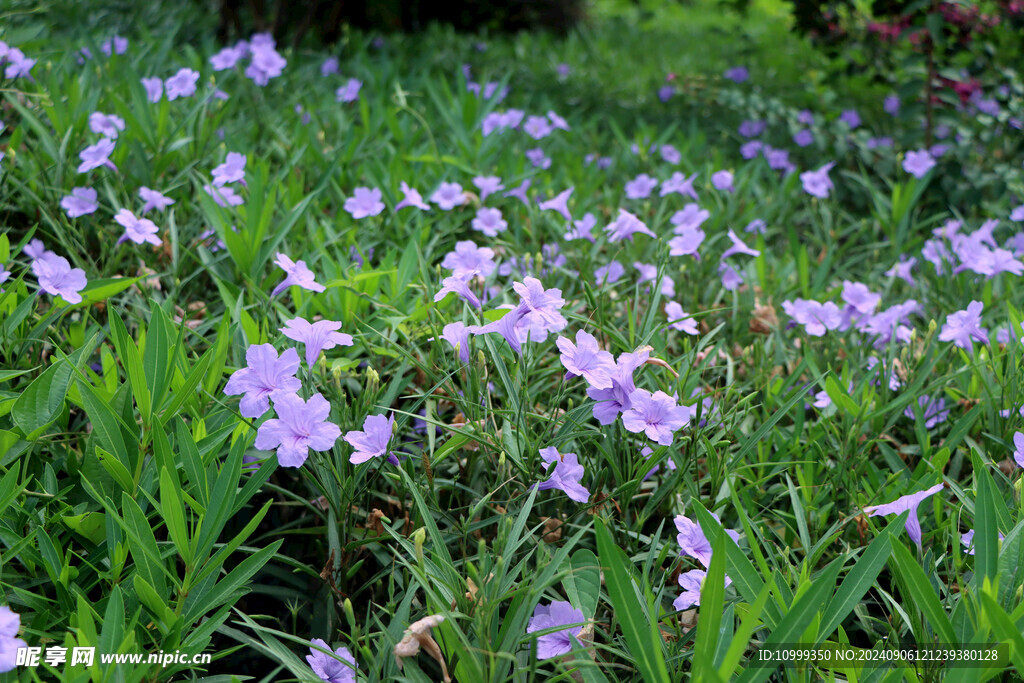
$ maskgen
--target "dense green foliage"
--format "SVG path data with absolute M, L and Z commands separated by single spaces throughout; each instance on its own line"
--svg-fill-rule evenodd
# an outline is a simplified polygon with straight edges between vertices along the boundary
M 216 21 L 175 8 L 13 5 L 0 39 L 38 60 L 28 78 L 7 78 L 0 93 L 0 271 L 9 271 L 0 300 L 0 586 L 21 623 L 15 635 L 36 648 L 95 646 L 98 653 L 211 652 L 211 664 L 43 664 L 0 675 L 23 681 L 320 680 L 306 662 L 312 639 L 349 648 L 362 680 L 412 680 L 505 681 L 851 680 L 986 680 L 1024 670 L 1024 533 L 1021 363 L 1024 85 L 1004 58 L 980 60 L 981 101 L 927 103 L 920 63 L 912 58 L 882 79 L 848 76 L 791 32 L 784 6 L 756 2 L 743 17 L 705 3 L 650 7 L 606 2 L 570 35 L 465 36 L 437 26 L 417 37 L 347 32 L 333 53 L 277 46 L 288 65 L 261 87 L 237 67 L 214 71 Z M 292 468 L 255 442 L 275 413 L 253 418 L 225 385 L 248 365 L 247 350 L 262 344 L 298 351 L 300 398 L 322 395 L 341 434 L 364 430 L 367 416 L 394 415 L 391 454 L 354 464 L 352 442 L 341 439 Z M 554 337 L 576 340 L 583 329 L 615 357 L 650 347 L 634 381 L 690 412 L 664 445 L 619 418 L 601 425 L 585 377 L 568 377 Z M 973 668 L 757 666 L 756 650 L 775 644 L 1003 645 L 999 658 Z M 564 328 L 515 352 L 500 334 L 472 335 L 467 363 L 441 335 L 448 324 L 484 325 L 521 303 L 514 286 L 530 276 L 561 292 Z M 676 171 L 690 177 L 706 217 L 699 254 L 671 255 L 676 213 L 695 200 L 676 192 L 627 198 L 623 187 L 644 172 L 666 182 Z M 468 283 L 483 307 L 441 290 L 446 256 L 466 239 L 493 250 L 498 269 Z M 326 349 L 307 367 L 304 348 L 281 330 L 298 317 L 336 321 L 354 343 Z M 88 278 L 78 303 L 44 290 L 36 239 Z M 536 485 L 553 474 L 541 450 L 578 455 L 588 502 Z M 157 189 L 175 203 L 145 215 L 156 224 L 155 244 L 123 240 L 122 208 L 141 216 L 140 187 Z M 536 140 L 522 129 L 484 133 L 485 120 L 513 108 L 568 125 Z M 108 165 L 78 172 L 84 148 L 98 143 L 94 112 L 123 118 Z M 564 601 L 584 615 L 574 636 L 528 629 L 537 607 Z M 404 182 L 429 196 L 445 181 L 469 191 L 452 210 L 398 208 Z M 221 206 L 208 187 L 230 152 L 247 155 L 237 206 Z M 199 72 L 196 93 L 151 102 L 142 78 L 172 78 L 183 67 Z M 397 659 L 405 629 L 431 615 L 437 650 Z M 572 219 L 595 216 L 594 241 L 565 237 L 573 225 L 541 203 L 569 189 Z M 945 332 L 977 301 L 989 336 L 955 345 Z M 283 287 L 279 253 L 305 262 L 324 291 Z M 697 607 L 676 610 L 679 576 L 706 570 Z M 604 229 L 627 209 L 654 233 L 617 241 Z M 932 488 L 915 513 L 871 516 L 868 509 Z M 797 320 L 798 301 L 831 304 L 846 323 Z M 682 516 L 707 540 L 707 554 L 687 553 L 675 536 Z M 356 188 L 380 189 L 383 211 L 354 218 Z M 489 237 L 473 226 L 482 207 L 499 208 L 508 228 Z M 65 201 L 75 187 L 96 190 L 94 211 L 71 217 Z M 814 197 L 806 175 L 832 162 L 830 191 Z M 669 299 L 693 316 L 696 334 L 672 325 Z M 753 138 L 787 153 L 787 167 L 748 146 Z M 565 654 L 539 658 L 538 640 L 566 639 Z M 481 199 L 478 176 L 498 176 L 505 188 Z M 878 299 L 862 311 L 851 303 L 854 282 Z M 130 38 L 123 53 L 101 49 L 115 31 Z M 598 274 L 616 260 L 624 277 L 609 283 Z M 339 101 L 349 77 L 362 81 L 358 96 Z M 904 304 L 884 337 L 882 312 Z M 737 65 L 749 67 L 749 80 L 722 77 Z M 528 202 L 505 194 L 529 180 Z M 327 57 L 338 57 L 340 73 L 321 74 Z M 896 94 L 900 111 L 886 114 L 882 98 Z M 918 151 L 936 165 L 911 172 Z M 759 120 L 766 130 L 751 136 L 737 130 Z M 904 530 L 920 518 L 920 543 Z

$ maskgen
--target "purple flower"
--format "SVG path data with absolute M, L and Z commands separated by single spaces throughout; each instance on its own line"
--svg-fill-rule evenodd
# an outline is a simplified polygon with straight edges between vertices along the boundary
M 384 203 L 381 201 L 382 193 L 380 189 L 374 188 L 359 187 L 354 189 L 353 196 L 346 199 L 344 205 L 344 209 L 352 215 L 353 219 L 361 219 L 367 217 L 375 216 L 381 213 L 385 207 Z
M 905 171 L 917 178 L 922 178 L 937 164 L 931 154 L 926 150 L 920 150 L 916 151 L 908 151 L 903 162 L 903 167 Z
M 639 283 L 653 281 L 657 276 L 657 265 L 634 262 L 634 266 L 640 273 Z M 670 297 L 675 296 L 674 286 L 674 282 L 669 276 L 662 276 L 660 283 L 660 290 L 663 296 Z
M 48 251 L 41 240 L 37 238 L 33 238 L 23 249 L 23 253 L 33 261 L 43 257 Z
M 805 110 L 798 112 L 797 118 L 797 122 L 803 125 L 813 125 L 814 121 L 814 117 L 813 113 L 809 110 Z
M 972 529 L 966 532 L 961 535 L 961 543 L 965 546 L 964 550 L 967 555 L 971 556 L 975 555 L 975 549 L 973 546 L 973 542 L 975 534 L 975 530 Z M 1005 536 L 1002 532 L 998 532 L 998 538 L 1000 542 L 1004 540 Z
M 89 118 L 89 126 L 91 131 L 111 139 L 116 139 L 120 131 L 125 130 L 125 123 L 123 119 L 117 116 L 104 114 L 98 111 L 91 114 Z
M 521 343 L 517 327 L 524 317 L 527 309 L 522 305 L 512 308 L 502 317 L 486 325 L 477 327 L 470 331 L 477 335 L 497 332 L 502 335 L 514 352 L 521 353 Z
M 333 56 L 326 59 L 322 64 L 320 68 L 321 77 L 325 77 L 340 73 L 340 67 L 338 58 Z
M 684 590 L 673 602 L 673 608 L 677 611 L 685 610 L 700 605 L 700 594 L 703 583 L 708 576 L 704 570 L 695 569 L 679 574 L 678 585 Z M 732 583 L 730 577 L 725 576 L 724 583 L 726 587 Z
M 558 212 L 568 221 L 573 219 L 567 207 L 567 202 L 574 190 L 574 186 L 569 188 L 550 199 L 539 203 L 539 210 L 552 210 Z
M 710 217 L 710 212 L 700 208 L 696 203 L 689 203 L 681 210 L 674 213 L 670 220 L 676 234 L 683 234 L 685 231 L 698 228 Z
M 403 208 L 410 206 L 423 210 L 429 210 L 429 206 L 424 201 L 418 190 L 409 186 L 405 181 L 401 181 L 400 188 L 404 196 L 403 200 L 396 205 L 395 210 L 396 212 Z
M 533 148 L 525 152 L 527 159 L 535 168 L 546 169 L 551 166 L 551 159 L 545 155 L 543 149 L 539 148 Z
M 494 251 L 486 247 L 478 247 L 474 242 L 467 240 L 456 243 L 455 250 L 447 254 L 441 264 L 443 268 L 452 270 L 453 275 L 457 276 L 468 273 L 477 274 L 486 277 L 490 275 L 496 267 L 493 259 Z
M 434 203 L 438 205 L 444 211 L 450 210 L 457 206 L 463 205 L 466 201 L 463 189 L 460 184 L 454 183 L 442 182 L 439 187 L 433 194 L 430 199 Z
M 645 433 L 648 438 L 662 445 L 668 446 L 672 444 L 673 433 L 689 423 L 690 417 L 690 408 L 677 405 L 675 399 L 662 391 L 652 393 L 638 388 L 629 395 L 630 408 L 623 412 L 622 418 L 623 426 L 629 431 L 635 433 Z
M 214 168 L 212 172 L 213 178 L 213 186 L 220 187 L 238 181 L 244 181 L 245 171 L 245 167 L 247 160 L 246 156 L 242 154 L 234 152 L 228 152 L 225 162 Z
M 538 140 L 548 136 L 554 129 L 547 118 L 539 116 L 529 116 L 523 126 L 523 131 L 532 138 Z
M 607 351 L 601 350 L 595 337 L 580 329 L 576 334 L 576 344 L 566 337 L 559 336 L 556 340 L 556 345 L 561 353 L 560 360 L 564 367 L 568 370 L 567 377 L 582 376 L 590 386 L 599 389 L 612 389 L 612 376 L 616 371 L 616 365 L 613 356 Z
M 30 71 L 37 60 L 26 57 L 20 49 L 16 48 L 9 48 L 6 54 L 7 65 L 4 74 L 7 79 L 27 78 L 31 79 Z M 0 61 L 2 61 L 2 55 L 0 55 Z
M 782 171 L 786 174 L 791 173 L 796 170 L 795 166 L 790 162 L 788 150 L 778 149 L 774 149 L 766 146 L 764 154 L 770 168 Z
M 674 301 L 669 301 L 664 308 L 669 321 L 669 327 L 690 335 L 698 335 L 698 330 L 696 320 L 683 311 L 682 306 L 678 303 Z
M 14 670 L 17 665 L 17 649 L 27 647 L 26 641 L 16 637 L 20 628 L 20 615 L 12 611 L 9 606 L 0 606 L 0 673 L 8 672 Z
M 277 253 L 275 263 L 286 272 L 286 279 L 278 284 L 271 293 L 272 298 L 290 286 L 298 286 L 309 291 L 319 292 L 325 291 L 325 287 L 315 281 L 315 276 L 302 259 L 294 263 L 286 254 Z
M 592 213 L 588 212 L 580 219 L 573 221 L 572 226 L 563 237 L 566 240 L 586 239 L 592 243 L 596 241 L 592 233 L 592 229 L 597 225 L 597 219 Z
M 94 189 L 85 187 L 77 187 L 72 189 L 71 194 L 62 198 L 60 207 L 64 208 L 69 218 L 75 218 L 95 212 L 98 208 L 97 197 L 97 193 Z
M 353 656 L 347 647 L 343 646 L 334 651 L 334 657 L 317 649 L 310 648 L 310 654 L 306 656 L 306 660 L 315 674 L 326 683 L 355 683 L 357 666 Z M 330 646 L 324 641 L 320 639 L 314 639 L 310 641 L 311 645 L 330 651 Z
M 843 280 L 843 290 L 841 296 L 844 302 L 861 314 L 868 315 L 874 312 L 881 300 L 881 295 L 870 291 L 868 287 L 862 283 Z
M 805 147 L 814 143 L 814 134 L 808 129 L 802 129 L 793 135 L 793 142 L 800 147 Z
M 694 200 L 698 199 L 697 193 L 692 186 L 698 174 L 696 172 L 687 178 L 680 172 L 675 172 L 671 177 L 661 183 L 660 196 L 664 197 L 672 193 L 676 193 L 693 198 Z
M 1024 433 L 1018 431 L 1014 433 L 1014 437 L 1013 437 L 1015 449 L 1013 454 L 1014 460 L 1019 467 L 1024 468 Z
M 556 67 L 556 71 L 559 77 L 564 78 L 568 77 L 571 72 L 571 67 L 566 63 L 559 63 Z
M 807 171 L 800 174 L 800 178 L 805 192 L 813 196 L 824 199 L 828 197 L 834 186 L 828 174 L 831 169 L 835 166 L 835 162 L 831 162 L 814 171 Z
M 128 41 L 126 38 L 116 35 L 105 41 L 100 45 L 100 49 L 105 55 L 110 56 L 114 53 L 119 54 L 123 54 L 126 52 L 128 45 Z
M 349 459 L 351 464 L 361 464 L 373 458 L 387 455 L 387 461 L 395 465 L 399 464 L 397 458 L 393 455 L 388 454 L 388 447 L 393 432 L 394 418 L 393 413 L 386 418 L 382 413 L 381 415 L 366 416 L 363 425 L 363 431 L 350 431 L 342 438 L 355 449 Z
M 464 272 L 460 274 L 447 277 L 442 280 L 442 288 L 434 295 L 434 301 L 439 302 L 445 298 L 448 293 L 454 293 L 474 307 L 478 309 L 482 307 L 482 303 L 475 293 L 469 287 L 469 282 L 473 281 L 476 277 L 476 273 L 472 272 Z
M 884 273 L 889 277 L 897 277 L 903 280 L 912 286 L 917 285 L 912 275 L 912 270 L 917 261 L 916 256 L 909 259 L 898 262 L 892 266 L 889 270 Z
M 945 400 L 942 398 L 938 398 L 933 401 L 929 395 L 925 394 L 918 398 L 918 405 L 923 408 L 923 416 L 926 429 L 931 429 L 948 419 L 949 410 L 945 408 Z M 907 407 L 903 414 L 910 419 L 914 419 L 914 412 L 912 407 Z
M 856 110 L 849 109 L 842 112 L 839 118 L 839 120 L 844 122 L 852 129 L 858 128 L 862 120 Z
M 336 101 L 347 103 L 352 102 L 358 99 L 362 83 L 360 80 L 351 77 L 344 86 L 340 87 L 336 90 Z
M 1021 204 L 1012 210 L 1009 216 L 1009 220 L 1019 222 L 1024 221 L 1024 204 Z
M 233 189 L 228 186 L 216 187 L 210 184 L 207 184 L 202 187 L 220 207 L 237 206 L 243 204 L 244 200 L 241 196 L 237 195 Z
M 113 141 L 108 138 L 103 138 L 98 143 L 86 147 L 80 154 L 82 162 L 77 169 L 77 173 L 84 173 L 102 166 L 106 166 L 116 171 L 116 167 L 108 158 L 113 151 L 115 145 Z
M 674 518 L 674 522 L 678 532 L 676 539 L 681 549 L 681 555 L 692 557 L 697 560 L 706 567 L 710 567 L 712 555 L 712 548 L 701 527 L 695 522 L 681 515 Z M 739 532 L 729 529 L 724 529 L 725 533 L 736 543 L 739 539 Z M 717 522 L 721 523 L 720 517 L 712 511 L 711 515 Z
M 626 239 L 632 241 L 634 235 L 638 233 L 647 235 L 656 238 L 657 236 L 635 215 L 623 209 L 619 209 L 619 214 L 618 218 L 606 227 L 605 231 L 608 235 L 609 242 L 617 242 Z
M 635 353 L 623 353 L 618 357 L 616 373 L 612 376 L 612 389 L 596 389 L 588 386 L 587 393 L 588 397 L 595 401 L 592 413 L 602 426 L 614 423 L 620 413 L 631 408 L 630 396 L 636 389 L 633 378 L 633 372 L 649 358 L 649 350 L 639 350 Z
M 235 371 L 229 379 L 224 390 L 225 395 L 244 394 L 239 404 L 240 414 L 244 417 L 253 419 L 261 417 L 270 407 L 270 398 L 277 392 L 288 394 L 298 391 L 301 387 L 301 381 L 294 376 L 300 365 L 299 357 L 295 349 L 288 349 L 279 356 L 271 344 L 254 345 L 249 346 L 246 351 L 247 367 Z
M 304 344 L 305 348 L 306 363 L 309 368 L 313 367 L 322 351 L 331 349 L 337 346 L 353 346 L 353 339 L 351 335 L 338 332 L 342 323 L 337 321 L 322 320 L 312 323 L 300 317 L 286 321 L 286 326 L 279 329 L 286 337 Z
M 669 241 L 669 256 L 691 256 L 699 260 L 701 255 L 696 252 L 705 238 L 705 232 L 698 227 L 687 226 L 676 228 L 677 236 Z
M 251 60 L 244 73 L 249 78 L 258 86 L 265 86 L 272 79 L 282 74 L 287 62 L 274 48 L 274 43 L 272 39 L 265 42 L 257 41 L 254 37 L 250 44 Z
M 723 287 L 728 291 L 733 291 L 744 282 L 741 273 L 727 263 L 723 261 L 719 263 L 718 271 Z
M 740 154 L 744 159 L 749 160 L 756 158 L 765 148 L 763 141 L 757 140 L 753 140 L 745 143 L 740 147 Z
M 480 201 L 483 202 L 489 195 L 500 191 L 504 189 L 501 179 L 495 176 L 478 176 L 473 178 L 472 182 L 479 190 Z
M 248 52 L 247 46 L 243 44 L 223 48 L 208 60 L 214 71 L 221 71 L 234 68 L 238 62 L 246 56 Z
M 336 424 L 327 421 L 332 406 L 319 392 L 306 401 L 294 393 L 278 393 L 273 397 L 278 418 L 269 419 L 259 427 L 254 446 L 260 450 L 276 449 L 278 461 L 282 467 L 300 467 L 307 459 L 309 450 L 324 451 L 331 449 L 342 433 Z
M 843 320 L 841 312 L 836 304 L 832 302 L 823 303 L 812 300 L 797 299 L 792 302 L 784 301 L 782 305 L 784 312 L 793 318 L 795 322 L 804 326 L 808 335 L 818 337 L 823 336 L 826 331 L 838 329 L 841 325 Z
M 478 210 L 475 218 L 471 221 L 471 225 L 474 230 L 481 232 L 489 237 L 496 237 L 499 232 L 504 232 L 507 228 L 507 223 L 503 218 L 500 210 L 496 208 L 483 207 Z
M 155 78 L 142 78 L 141 81 L 146 91 L 147 97 L 150 103 L 158 103 L 162 97 L 164 88 L 163 81 L 159 78 L 153 77 Z
M 910 513 L 905 525 L 908 535 L 913 542 L 920 546 L 922 538 L 922 534 L 917 512 L 919 506 L 922 501 L 943 489 L 943 484 L 939 483 L 932 487 L 916 493 L 905 495 L 888 504 L 864 507 L 863 511 L 872 517 L 894 514 L 898 515 L 909 510 Z
M 527 276 L 522 282 L 513 282 L 513 289 L 522 297 L 522 305 L 525 309 L 522 319 L 518 324 L 521 328 L 520 340 L 524 342 L 529 331 L 530 340 L 536 342 L 545 340 L 550 332 L 560 332 L 568 323 L 559 311 L 566 302 L 561 296 L 561 290 L 556 288 L 545 289 L 540 280 Z
M 673 145 L 664 145 L 659 150 L 662 158 L 666 163 L 677 164 L 681 162 L 681 154 Z M 664 191 L 661 196 L 664 196 Z
M 765 222 L 761 219 L 753 219 L 743 230 L 748 233 L 765 234 L 767 226 Z
M 717 190 L 731 192 L 729 193 L 736 191 L 733 184 L 734 180 L 734 176 L 732 172 L 727 170 L 720 170 L 713 174 L 711 177 L 712 184 Z
M 749 78 L 749 72 L 747 68 L 743 66 L 739 66 L 728 69 L 723 75 L 727 79 L 731 80 L 737 83 L 741 83 L 745 81 Z
M 54 296 L 58 295 L 71 304 L 81 303 L 82 298 L 79 292 L 88 284 L 84 271 L 79 268 L 72 269 L 67 259 L 56 255 L 52 252 L 47 251 L 32 261 L 31 268 L 38 279 L 40 288 Z
M 614 260 L 605 266 L 597 268 L 594 272 L 596 282 L 599 286 L 605 284 L 612 284 L 618 281 L 624 275 L 625 271 L 624 267 L 617 261 Z
M 630 199 L 638 199 L 647 198 L 651 193 L 659 184 L 658 180 L 646 174 L 642 173 L 632 180 L 626 183 L 625 188 L 626 197 Z
M 899 97 L 895 95 L 889 95 L 884 98 L 883 104 L 883 108 L 885 112 L 894 117 L 898 115 L 900 111 L 901 102 Z
M 448 323 L 443 329 L 442 338 L 446 341 L 456 350 L 461 361 L 467 364 L 470 360 L 469 335 L 476 332 L 478 328 L 475 326 L 467 326 L 461 322 Z
M 113 219 L 125 229 L 125 233 L 118 239 L 117 244 L 129 240 L 137 244 L 149 243 L 155 246 L 159 246 L 163 243 L 157 235 L 159 229 L 150 219 L 138 218 L 129 210 L 122 207 Z
M 172 101 L 180 97 L 190 97 L 196 92 L 196 88 L 200 75 L 198 72 L 188 68 L 182 68 L 176 74 L 165 81 L 164 86 L 168 101 Z
M 547 480 L 537 485 L 537 490 L 548 490 L 556 488 L 563 491 L 573 500 L 580 503 L 588 503 L 590 492 L 580 484 L 581 480 L 585 472 L 583 466 L 579 464 L 577 454 L 573 453 L 560 454 L 555 447 L 547 447 L 539 451 L 543 461 L 546 465 L 555 464 Z
M 767 122 L 763 120 L 744 120 L 740 125 L 738 129 L 739 135 L 746 138 L 753 138 L 762 134 L 765 130 L 767 126 Z
M 532 179 L 525 179 L 520 185 L 520 186 L 504 193 L 504 197 L 514 197 L 519 199 L 524 204 L 529 207 L 530 203 L 526 193 L 532 182 Z
M 731 228 L 728 232 L 728 236 L 733 245 L 722 254 L 721 259 L 724 259 L 735 254 L 743 254 L 755 257 L 760 256 L 760 251 L 748 247 L 736 234 Z
M 140 213 L 145 213 L 151 210 L 156 210 L 161 211 L 176 202 L 159 192 L 143 186 L 139 188 L 139 197 L 145 201 Z
M 661 102 L 668 102 L 675 93 L 675 88 L 671 85 L 667 84 L 660 87 L 657 92 L 657 96 Z
M 585 620 L 583 613 L 575 608 L 568 601 L 555 601 L 546 606 L 538 604 L 527 626 L 527 633 L 564 627 L 551 633 L 540 636 L 537 640 L 537 657 L 542 660 L 566 654 L 573 649 L 573 639 L 578 637 L 582 630 L 582 625 Z
M 957 346 L 966 350 L 972 350 L 971 339 L 976 340 L 985 345 L 989 344 L 987 329 L 980 326 L 983 303 L 978 301 L 972 301 L 965 310 L 959 311 L 949 315 L 939 335 L 938 340 L 947 342 L 952 341 Z

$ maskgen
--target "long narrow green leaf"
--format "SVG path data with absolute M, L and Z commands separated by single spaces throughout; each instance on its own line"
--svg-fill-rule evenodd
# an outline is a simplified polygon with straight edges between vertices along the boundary
M 623 551 L 616 546 L 603 521 L 595 518 L 594 522 L 599 555 L 605 574 L 606 588 L 616 616 L 621 624 L 622 630 L 643 680 L 649 683 L 668 683 L 669 679 L 660 637 L 655 640 L 651 638 L 651 624 L 645 617 L 642 609 L 636 598 L 637 593 L 627 567 L 628 559 Z

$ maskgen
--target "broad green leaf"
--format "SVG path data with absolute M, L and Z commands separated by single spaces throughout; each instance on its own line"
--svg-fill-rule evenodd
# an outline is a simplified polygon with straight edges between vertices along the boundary
M 11 416 L 15 423 L 24 433 L 29 441 L 39 437 L 45 429 L 57 419 L 63 409 L 64 401 L 74 370 L 73 364 L 65 360 L 57 360 L 29 385 L 21 396 L 15 402 L 11 410 Z
M 562 580 L 562 584 L 570 603 L 582 611 L 585 618 L 589 620 L 594 618 L 601 590 L 600 571 L 600 566 L 597 556 L 591 551 L 587 549 L 581 549 L 574 552 L 568 564 L 569 574 Z

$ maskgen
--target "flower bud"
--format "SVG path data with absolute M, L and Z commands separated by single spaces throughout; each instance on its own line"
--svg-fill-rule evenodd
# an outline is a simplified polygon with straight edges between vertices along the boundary
M 424 555 L 423 551 L 426 535 L 425 527 L 420 527 L 413 532 L 412 537 L 414 544 L 416 558 L 418 563 L 422 565 L 424 561 Z

